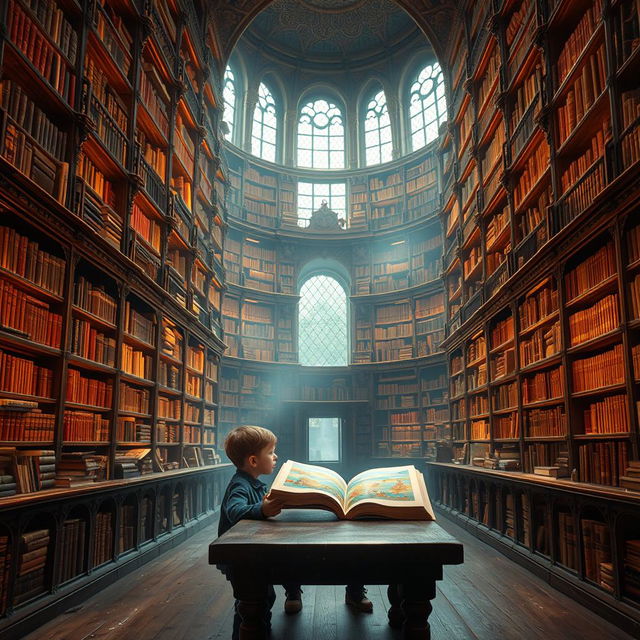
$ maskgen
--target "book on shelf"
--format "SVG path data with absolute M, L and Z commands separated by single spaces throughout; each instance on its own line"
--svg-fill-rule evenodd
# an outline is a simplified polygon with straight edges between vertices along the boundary
M 85 552 L 87 521 L 81 518 L 68 518 L 63 522 L 60 532 L 60 538 L 57 544 L 61 554 L 62 561 L 58 563 L 56 570 L 55 583 L 60 584 L 65 583 L 85 571 Z
M 20 536 L 17 574 L 14 586 L 13 600 L 15 604 L 20 604 L 45 591 L 46 582 L 46 567 L 50 559 L 50 545 L 52 537 L 50 529 L 29 530 Z
M 569 36 L 565 40 L 559 54 L 555 65 L 556 79 L 556 86 L 560 86 L 573 67 L 580 56 L 584 48 L 601 23 L 601 19 L 603 7 L 603 0 L 594 0 L 590 5 L 584 8 L 582 16 L 580 20 Z
M 108 459 L 106 455 L 99 455 L 94 452 L 74 452 L 62 451 L 56 468 L 55 487 L 72 487 L 90 484 L 105 479 Z
M 15 484 L 15 493 L 29 493 L 54 487 L 56 472 L 56 464 L 55 451 L 38 449 L 34 450 L 20 449 L 13 447 L 0 447 L 0 458 L 12 458 L 12 473 Z M 11 483 L 1 485 L 0 491 L 5 493 Z
M 32 11 L 28 13 L 14 0 L 9 1 L 7 30 L 10 38 L 33 67 L 55 92 L 73 108 L 74 104 L 76 77 L 74 71 L 75 59 L 78 47 L 78 34 L 64 17 L 61 8 L 55 9 L 57 17 L 55 24 L 34 20 Z M 41 2 L 42 7 L 47 6 Z M 55 45 L 51 44 L 52 39 Z
M 412 466 L 373 469 L 360 473 L 347 483 L 342 477 L 330 469 L 296 462 L 289 460 L 282 467 L 273 481 L 269 496 L 282 502 L 283 508 L 317 508 L 329 510 L 342 519 L 352 519 L 366 516 L 384 518 L 422 520 L 435 520 L 435 515 L 431 506 L 423 476 Z

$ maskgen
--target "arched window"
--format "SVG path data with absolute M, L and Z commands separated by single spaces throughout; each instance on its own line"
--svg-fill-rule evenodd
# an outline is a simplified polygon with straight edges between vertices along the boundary
M 277 112 L 274 97 L 264 83 L 260 83 L 258 93 L 258 101 L 254 110 L 251 147 L 253 154 L 265 160 L 275 162 L 276 156 L 277 126 L 278 128 Z
M 298 123 L 298 129 L 297 160 L 298 166 L 319 169 L 332 169 L 345 168 L 345 148 L 344 127 L 342 111 L 336 104 L 324 99 L 317 99 L 306 104 L 302 107 Z
M 437 137 L 440 124 L 447 119 L 445 92 L 443 74 L 439 64 L 435 62 L 424 67 L 411 86 L 409 99 L 410 103 L 409 110 L 412 150 L 416 150 L 424 146 Z
M 348 364 L 348 320 L 346 292 L 340 283 L 332 276 L 320 274 L 312 276 L 305 281 L 300 290 L 300 297 L 298 323 L 299 337 L 299 364 L 310 366 L 339 366 Z
M 365 162 L 366 166 L 378 164 L 392 160 L 392 142 L 391 125 L 387 105 L 386 96 L 384 90 L 380 90 L 369 101 L 366 107 L 364 125 Z
M 224 119 L 228 126 L 229 131 L 226 135 L 226 139 L 233 140 L 233 131 L 235 123 L 236 101 L 236 86 L 234 73 L 228 65 L 225 70 L 223 87 L 224 115 Z

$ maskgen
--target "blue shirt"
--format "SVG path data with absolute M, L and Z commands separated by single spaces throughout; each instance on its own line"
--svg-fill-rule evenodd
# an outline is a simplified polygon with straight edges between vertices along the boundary
M 231 479 L 222 501 L 218 532 L 219 537 L 242 519 L 249 519 L 260 520 L 265 518 L 262 512 L 262 501 L 267 492 L 267 487 L 263 482 L 238 469 Z

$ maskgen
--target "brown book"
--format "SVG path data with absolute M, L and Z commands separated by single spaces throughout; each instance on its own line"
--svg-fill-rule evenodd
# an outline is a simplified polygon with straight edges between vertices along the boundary
M 275 478 L 269 496 L 282 501 L 283 508 L 317 508 L 331 511 L 343 520 L 367 516 L 411 520 L 435 520 L 435 515 L 431 506 L 423 476 L 412 466 L 370 469 L 357 475 L 347 483 L 343 478 L 330 469 L 289 460 L 283 466 Z

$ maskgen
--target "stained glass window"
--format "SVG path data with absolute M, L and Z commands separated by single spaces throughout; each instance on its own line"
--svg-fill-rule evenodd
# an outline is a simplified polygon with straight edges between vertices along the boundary
M 328 208 L 337 213 L 339 218 L 345 218 L 346 208 L 346 183 L 318 183 L 298 182 L 298 222 L 299 226 L 307 226 L 307 222 L 310 218 L 312 213 L 320 208 L 323 201 L 327 202 Z
M 319 169 L 332 169 L 345 168 L 345 144 L 344 127 L 342 111 L 336 104 L 324 99 L 318 99 L 304 105 L 301 110 L 298 125 L 297 150 L 297 160 L 298 166 Z
M 233 131 L 235 123 L 236 99 L 236 91 L 235 78 L 234 74 L 229 66 L 227 65 L 224 76 L 223 99 L 225 107 L 224 112 L 224 121 L 227 123 L 229 130 L 226 135 L 226 139 L 233 140 Z
M 260 83 L 258 93 L 258 101 L 254 111 L 251 146 L 253 154 L 265 160 L 275 162 L 276 156 L 277 131 L 278 125 L 276 104 L 273 96 L 264 83 Z
M 368 166 L 390 161 L 392 158 L 392 142 L 391 125 L 387 105 L 385 93 L 381 90 L 373 96 L 367 105 L 365 115 L 364 124 L 365 164 Z
M 440 124 L 447 120 L 445 91 L 443 75 L 440 65 L 436 62 L 423 68 L 410 88 L 409 105 L 409 110 L 412 150 L 416 150 L 424 146 L 437 137 Z
M 299 316 L 299 360 L 302 365 L 313 366 L 342 366 L 348 364 L 348 328 L 347 297 L 344 289 L 336 279 L 327 275 L 315 275 L 306 280 L 300 289 Z

